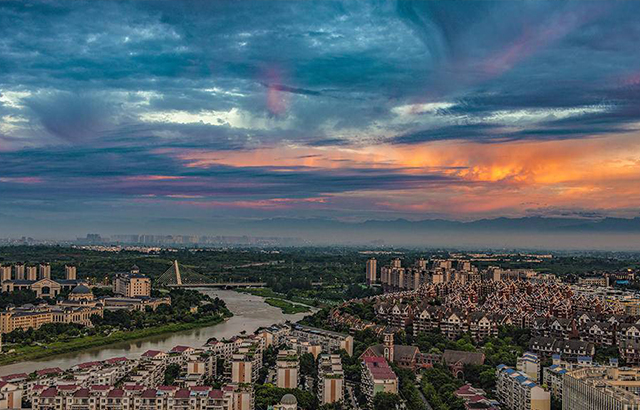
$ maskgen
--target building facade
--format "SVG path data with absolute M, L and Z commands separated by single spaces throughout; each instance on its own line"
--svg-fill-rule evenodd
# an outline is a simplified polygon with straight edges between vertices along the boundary
M 638 396 L 640 383 L 640 369 L 626 369 L 595 367 L 587 367 L 568 372 L 563 376 L 562 395 L 563 410 L 583 409 L 596 410 L 640 410 L 640 396 Z
M 550 410 L 551 400 L 550 393 L 545 390 L 532 380 L 524 373 L 504 365 L 497 366 L 497 381 L 496 388 L 499 401 L 509 410 Z

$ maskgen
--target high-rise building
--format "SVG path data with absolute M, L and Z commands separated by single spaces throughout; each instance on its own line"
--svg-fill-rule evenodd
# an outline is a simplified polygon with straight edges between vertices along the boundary
M 31 281 L 37 281 L 38 279 L 38 268 L 35 266 L 27 266 L 26 269 L 26 280 Z
M 66 280 L 77 280 L 77 269 L 75 266 L 69 265 L 65 265 L 65 276 Z
M 318 368 L 318 397 L 321 405 L 340 402 L 344 399 L 344 374 L 340 355 L 334 354 L 322 354 L 319 359 Z
M 280 350 L 278 354 L 276 362 L 277 370 L 277 387 L 282 388 L 289 388 L 294 389 L 298 387 L 299 361 L 297 353 L 295 350 Z
M 540 372 L 541 368 L 540 361 L 539 357 L 535 354 L 530 352 L 525 352 L 522 356 L 517 358 L 517 370 L 522 372 L 526 374 L 529 378 L 537 383 L 540 382 Z
M 16 263 L 14 266 L 15 280 L 24 280 L 25 278 L 25 268 L 24 264 L 20 263 Z
M 51 277 L 51 267 L 49 263 L 41 263 L 39 266 L 39 279 L 50 279 Z
M 113 282 L 113 292 L 128 297 L 140 297 L 138 296 L 149 297 L 151 294 L 151 282 L 150 278 L 139 273 L 139 268 L 134 265 L 129 273 L 121 273 L 116 275 Z
M 375 258 L 371 258 L 367 261 L 366 266 L 366 272 L 367 284 L 370 285 L 375 284 L 377 281 L 377 262 Z
M 231 377 L 232 383 L 242 384 L 247 383 L 252 383 L 253 367 L 253 361 L 243 353 L 237 353 L 232 356 L 231 365 Z
M 0 281 L 2 281 L 2 282 L 11 280 L 12 276 L 12 273 L 11 266 L 0 266 Z
M 551 397 L 549 392 L 541 387 L 524 373 L 502 364 L 497 367 L 497 392 L 499 401 L 509 410 L 550 410 Z M 575 407 L 576 410 L 583 407 Z
M 471 262 L 467 260 L 457 260 L 456 267 L 457 270 L 467 272 L 471 271 Z
M 233 388 L 233 403 L 231 408 L 234 410 L 254 410 L 255 405 L 254 403 L 253 386 L 249 386 L 245 385 L 235 386 L 231 385 Z
M 569 410 L 578 409 L 603 410 L 628 410 L 640 408 L 640 397 L 638 393 L 638 386 L 640 382 L 640 369 L 636 368 L 592 367 L 588 367 L 564 373 L 562 385 L 562 397 L 563 409 Z

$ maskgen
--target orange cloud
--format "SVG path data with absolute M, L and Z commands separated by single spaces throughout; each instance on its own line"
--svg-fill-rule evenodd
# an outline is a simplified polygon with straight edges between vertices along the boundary
M 606 209 L 640 208 L 640 140 L 638 135 L 625 134 L 602 138 L 555 141 L 533 141 L 492 144 L 483 144 L 460 141 L 447 141 L 414 145 L 386 145 L 355 147 L 329 147 L 279 146 L 229 152 L 199 150 L 181 151 L 177 156 L 189 167 L 207 167 L 218 165 L 237 167 L 272 167 L 285 172 L 295 167 L 304 167 L 312 169 L 353 169 L 364 168 L 387 169 L 391 172 L 409 174 L 443 174 L 468 183 L 425 187 L 400 188 L 390 192 L 365 192 L 336 194 L 346 196 L 368 196 L 381 208 L 413 212 L 431 212 L 484 214 L 501 212 L 516 215 L 531 207 L 582 207 Z

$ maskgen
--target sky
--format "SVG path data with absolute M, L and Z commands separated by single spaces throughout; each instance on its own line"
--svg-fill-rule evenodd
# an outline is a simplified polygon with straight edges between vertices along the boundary
M 274 218 L 324 218 L 347 222 L 404 218 L 411 220 L 438 218 L 465 221 L 485 218 L 534 216 L 591 218 L 640 217 L 640 2 L 626 1 L 261 1 L 54 1 L 0 2 L 0 222 L 7 227 L 68 225 L 87 230 L 106 226 L 125 233 L 142 221 L 191 220 L 204 226 L 211 221 Z M 155 230 L 171 229 L 157 222 Z

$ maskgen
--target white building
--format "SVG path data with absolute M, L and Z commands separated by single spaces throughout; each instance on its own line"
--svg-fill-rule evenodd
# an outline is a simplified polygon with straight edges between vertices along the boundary
M 550 410 L 550 393 L 542 388 L 532 380 L 524 373 L 504 365 L 497 366 L 497 390 L 499 401 L 509 410 Z
M 536 383 L 540 381 L 540 375 L 541 369 L 540 360 L 536 354 L 529 352 L 525 352 L 522 356 L 517 359 L 517 370 L 522 372 L 526 374 L 530 379 L 536 382 Z
M 619 368 L 611 367 L 586 367 L 568 372 L 563 376 L 562 397 L 564 410 L 582 409 L 597 410 L 640 410 L 640 369 Z

